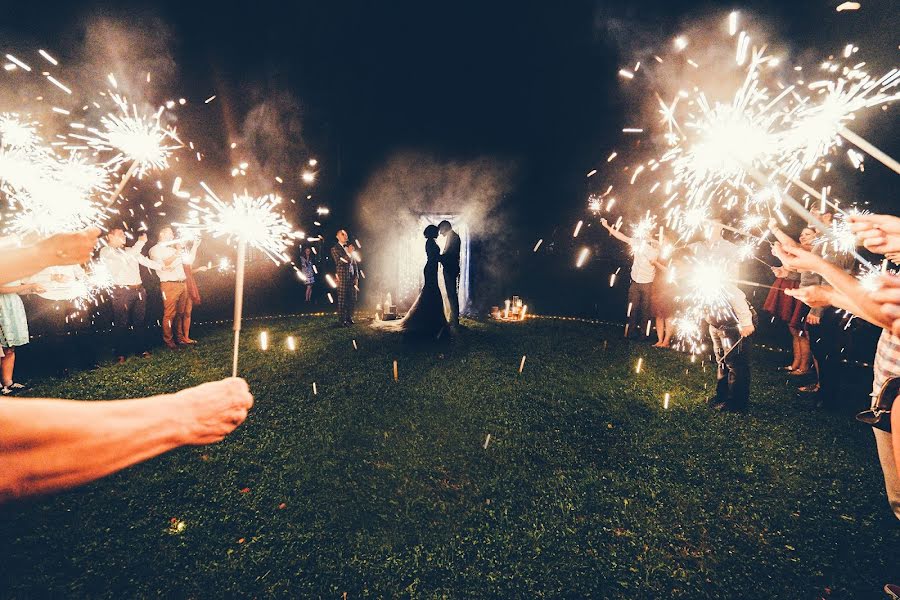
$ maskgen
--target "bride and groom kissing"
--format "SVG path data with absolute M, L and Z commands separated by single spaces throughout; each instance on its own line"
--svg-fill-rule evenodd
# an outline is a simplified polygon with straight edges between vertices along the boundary
M 459 328 L 459 292 L 461 240 L 449 221 L 445 220 L 436 225 L 430 224 L 424 229 L 426 261 L 423 271 L 424 285 L 419 295 L 402 320 L 387 322 L 376 322 L 375 326 L 382 329 L 424 336 L 437 337 L 447 329 L 454 331 Z M 449 309 L 449 319 L 445 316 L 444 301 L 438 279 L 438 264 L 443 267 L 443 276 Z M 443 253 L 436 240 L 439 236 L 445 238 Z

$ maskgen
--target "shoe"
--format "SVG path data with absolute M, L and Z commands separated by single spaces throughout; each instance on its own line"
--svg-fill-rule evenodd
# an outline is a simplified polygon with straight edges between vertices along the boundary
M 3 396 L 7 396 L 12 394 L 12 390 L 7 386 L 2 386 L 4 387 L 0 388 L 0 392 Z
M 802 369 L 799 369 L 795 370 L 788 371 L 789 376 L 804 376 L 808 374 L 809 373 L 809 369 L 801 370 Z
M 786 365 L 788 366 L 778 367 L 777 370 L 781 371 L 792 372 L 795 370 L 793 366 L 794 365 Z
M 152 356 L 152 355 L 149 351 L 145 351 L 141 354 L 142 358 L 148 358 Z
M 181 341 L 182 344 L 192 345 L 197 344 L 197 341 L 192 339 L 187 338 Z
M 802 393 L 815 393 L 819 391 L 819 384 L 810 384 L 808 385 L 802 386 L 797 390 Z
M 723 412 L 727 411 L 728 406 L 726 402 L 717 402 L 709 405 L 712 410 L 719 412 Z
M 8 387 L 13 391 L 26 389 L 27 386 L 23 384 L 15 382 L 14 382 L 7 386 Z
M 173 342 L 169 342 L 165 344 L 167 348 L 168 348 L 171 350 L 176 350 L 178 349 L 178 345 Z
M 117 364 L 124 364 L 126 361 L 126 357 L 124 356 L 118 356 L 117 359 Z

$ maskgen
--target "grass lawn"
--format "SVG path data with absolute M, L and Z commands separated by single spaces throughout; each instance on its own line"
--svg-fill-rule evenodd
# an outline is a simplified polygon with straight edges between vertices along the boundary
M 900 582 L 900 529 L 887 508 L 872 433 L 849 418 L 805 410 L 775 368 L 785 356 L 757 351 L 752 406 L 748 415 L 712 414 L 703 405 L 715 375 L 679 354 L 619 340 L 619 329 L 577 322 L 540 319 L 512 325 L 474 323 L 458 340 L 439 346 L 413 344 L 358 326 L 351 330 L 330 328 L 331 319 L 296 318 L 246 323 L 242 368 L 257 401 L 246 423 L 222 444 L 181 449 L 76 491 L 0 508 L 0 597 L 342 597 L 395 597 L 790 598 L 877 598 L 885 581 Z M 65 381 L 39 381 L 32 394 L 98 399 L 166 392 L 228 374 L 231 330 L 213 326 L 197 329 L 198 347 L 78 374 Z M 256 335 L 265 327 L 272 347 L 260 352 Z M 846 393 L 865 404 L 865 383 Z M 296 353 L 284 348 L 288 334 L 300 337 Z M 393 381 L 392 362 L 399 364 L 399 382 Z M 664 393 L 671 393 L 671 408 L 663 410 Z

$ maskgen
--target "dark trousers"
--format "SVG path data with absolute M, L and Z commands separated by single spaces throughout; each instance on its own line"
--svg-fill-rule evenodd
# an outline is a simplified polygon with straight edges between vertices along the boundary
M 709 332 L 712 339 L 717 365 L 716 403 L 725 403 L 729 408 L 740 409 L 746 408 L 749 402 L 751 378 L 750 365 L 750 355 L 752 343 L 750 338 L 741 338 L 738 327 L 722 327 L 718 328 L 710 325 Z
M 819 391 L 817 397 L 817 403 L 827 408 L 838 408 L 838 393 L 842 372 L 841 350 L 844 338 L 843 319 L 835 309 L 829 308 L 823 312 L 819 325 L 808 325 L 808 332 L 812 354 L 818 363 L 819 379 Z
M 354 286 L 341 283 L 337 289 L 337 300 L 339 323 L 344 324 L 352 322 L 356 301 L 356 290 Z
M 444 280 L 450 312 L 449 324 L 454 325 L 459 325 L 459 283 L 460 275 L 459 271 L 449 271 L 445 269 L 443 273 Z
M 121 287 L 114 288 L 111 292 L 111 298 L 113 317 L 114 349 L 116 356 L 124 356 L 141 353 L 147 350 L 145 325 L 146 307 L 146 290 L 140 286 L 135 288 Z
M 44 329 L 44 333 L 41 339 L 41 346 L 46 351 L 44 364 L 47 369 L 57 375 L 64 375 L 75 369 L 91 369 L 96 363 L 98 356 L 96 336 L 91 333 L 92 323 L 89 309 L 80 309 L 71 301 L 52 301 L 37 297 L 34 301 L 35 313 L 39 317 Z
M 650 307 L 652 283 L 638 283 L 632 280 L 628 294 L 628 302 L 630 306 L 630 314 L 628 318 L 627 336 L 638 336 L 642 330 L 645 334 L 647 323 L 652 317 Z

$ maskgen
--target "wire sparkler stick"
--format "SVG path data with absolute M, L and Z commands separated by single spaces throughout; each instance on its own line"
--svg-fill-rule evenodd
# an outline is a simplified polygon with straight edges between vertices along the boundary
M 847 214 L 845 211 L 832 201 L 826 198 L 819 192 L 801 180 L 796 178 L 788 177 L 789 181 L 797 186 L 821 202 L 823 202 L 841 214 Z
M 854 132 L 842 126 L 839 130 L 839 135 L 858 147 L 896 173 L 900 175 L 900 163 L 888 155 Z
M 139 164 L 137 160 L 133 161 L 115 189 L 106 201 L 106 205 L 112 204 L 124 190 L 125 187 L 131 178 L 137 171 L 139 168 Z
M 829 235 L 832 230 L 820 219 L 814 215 L 798 201 L 788 193 L 782 193 L 781 198 L 788 207 L 799 216 L 804 219 L 825 235 Z M 768 180 L 760 171 L 752 167 L 748 166 L 746 172 L 761 185 L 766 185 Z M 864 265 L 870 268 L 874 268 L 872 264 L 866 259 L 853 247 L 850 252 L 854 258 Z
M 246 241 L 242 236 L 238 241 L 236 268 L 234 312 L 233 329 L 234 333 L 233 352 L 232 377 L 237 377 L 238 370 L 239 348 L 239 341 L 241 328 L 245 264 L 246 256 Z

